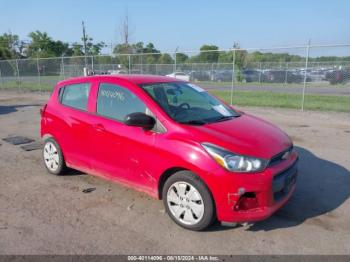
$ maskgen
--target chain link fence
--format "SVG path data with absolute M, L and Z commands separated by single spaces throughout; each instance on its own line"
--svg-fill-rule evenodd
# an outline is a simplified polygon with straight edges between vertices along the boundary
M 272 48 L 274 49 L 261 49 L 257 48 L 221 50 L 210 51 L 142 54 L 143 53 L 93 56 L 21 59 L 0 61 L 0 89 L 13 89 L 19 91 L 50 91 L 58 81 L 77 76 L 82 76 L 86 67 L 88 74 L 139 74 L 168 75 L 194 82 L 223 99 L 232 104 L 255 106 L 270 106 L 305 109 L 345 111 L 350 113 L 350 45 L 340 45 L 332 46 L 326 45 L 312 46 L 307 46 Z

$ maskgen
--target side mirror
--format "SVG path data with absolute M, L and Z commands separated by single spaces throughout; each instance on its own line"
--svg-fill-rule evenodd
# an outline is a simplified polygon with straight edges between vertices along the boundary
M 134 113 L 132 113 L 125 116 L 125 120 L 124 123 L 129 126 L 133 126 L 140 127 L 146 130 L 149 130 L 153 128 L 156 122 L 156 120 L 152 117 L 144 113 L 138 112 Z

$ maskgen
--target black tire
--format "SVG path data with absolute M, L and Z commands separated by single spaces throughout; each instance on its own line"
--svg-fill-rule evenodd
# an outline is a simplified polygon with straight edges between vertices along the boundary
M 165 183 L 162 191 L 162 195 L 163 203 L 168 214 L 174 222 L 184 228 L 195 231 L 200 231 L 205 229 L 211 225 L 214 221 L 216 217 L 215 208 L 214 202 L 211 194 L 209 190 L 205 184 L 198 176 L 193 173 L 189 171 L 179 171 L 168 178 Z M 189 184 L 195 188 L 199 193 L 203 201 L 204 207 L 204 213 L 201 219 L 197 223 L 192 225 L 184 224 L 173 215 L 169 208 L 167 200 L 167 194 L 170 187 L 177 182 L 185 182 Z
M 58 143 L 51 137 L 45 140 L 42 153 L 43 160 L 45 167 L 50 174 L 53 174 L 59 176 L 64 175 L 67 169 L 66 165 L 65 160 L 60 147 Z M 53 170 L 49 169 L 46 163 L 45 156 L 44 157 L 45 147 L 48 143 L 52 143 L 56 148 L 59 161 L 58 160 L 58 165 L 57 169 Z

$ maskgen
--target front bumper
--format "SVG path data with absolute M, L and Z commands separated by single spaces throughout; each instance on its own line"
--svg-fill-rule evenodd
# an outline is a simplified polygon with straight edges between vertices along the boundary
M 266 219 L 279 209 L 289 200 L 295 189 L 297 174 L 297 163 L 298 157 L 296 152 L 292 151 L 290 156 L 287 160 L 267 168 L 263 172 L 255 174 L 234 174 L 226 171 L 222 171 L 220 182 L 213 185 L 214 189 L 212 191 L 216 206 L 218 220 L 222 222 L 227 222 L 231 223 L 236 222 L 240 223 L 247 222 L 252 222 Z

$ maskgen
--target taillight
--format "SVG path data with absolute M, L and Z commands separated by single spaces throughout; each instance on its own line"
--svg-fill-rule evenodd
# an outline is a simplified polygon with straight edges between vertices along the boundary
M 40 108 L 40 113 L 41 117 L 43 117 L 47 106 L 47 104 L 44 105 L 44 106 Z

